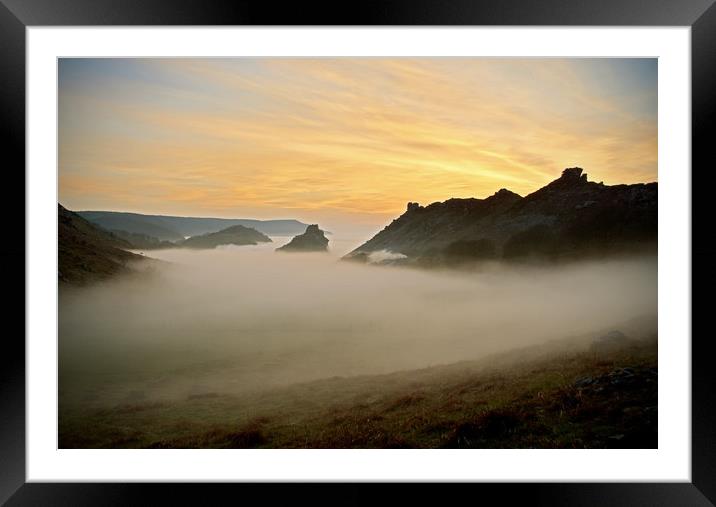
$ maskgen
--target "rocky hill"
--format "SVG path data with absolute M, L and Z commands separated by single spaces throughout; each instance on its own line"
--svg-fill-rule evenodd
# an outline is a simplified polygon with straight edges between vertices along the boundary
M 191 237 L 182 242 L 178 243 L 177 246 L 183 248 L 212 249 L 222 245 L 255 245 L 262 242 L 269 242 L 273 241 L 269 237 L 254 229 L 240 225 L 234 225 L 220 231 Z
M 524 197 L 503 188 L 486 199 L 453 199 L 424 206 L 408 202 L 407 211 L 371 239 L 344 257 L 351 260 L 368 261 L 372 252 L 385 251 L 406 256 L 404 262 L 431 265 L 452 265 L 491 259 L 520 260 L 563 260 L 642 251 L 656 252 L 657 230 L 657 183 L 610 186 L 589 181 L 580 167 L 565 169 L 560 177 L 542 188 Z
M 308 226 L 303 234 L 294 237 L 288 244 L 276 249 L 278 251 L 310 252 L 327 251 L 329 240 L 326 238 L 323 230 L 319 229 L 318 225 L 314 224 Z
M 108 278 L 115 275 L 131 271 L 129 264 L 136 261 L 143 261 L 144 257 L 124 250 L 132 247 L 128 242 L 112 233 L 95 226 L 80 216 L 58 204 L 58 280 L 62 283 L 81 285 Z

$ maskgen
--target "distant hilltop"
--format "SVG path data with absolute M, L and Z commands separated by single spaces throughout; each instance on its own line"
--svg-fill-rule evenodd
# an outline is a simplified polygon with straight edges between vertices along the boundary
M 657 183 L 610 186 L 589 181 L 581 167 L 566 168 L 559 178 L 540 189 L 524 197 L 503 188 L 486 199 L 453 199 L 424 206 L 409 201 L 406 211 L 371 239 L 347 255 L 343 259 L 370 262 L 377 253 L 389 253 L 393 263 L 399 256 L 399 263 L 430 265 L 453 265 L 494 259 L 505 260 L 562 260 L 636 252 L 656 252 L 657 232 Z
M 92 223 L 108 231 L 140 235 L 162 241 L 174 242 L 183 240 L 188 237 L 217 232 L 232 226 L 239 225 L 254 229 L 267 236 L 294 236 L 304 232 L 308 224 L 293 219 L 275 220 L 236 219 L 147 215 L 137 213 L 104 211 L 78 211 L 78 215 Z
M 255 229 L 239 225 L 234 225 L 216 232 L 193 236 L 183 241 L 177 243 L 178 247 L 184 248 L 207 249 L 212 249 L 222 245 L 255 245 L 259 243 L 273 242 L 270 238 Z

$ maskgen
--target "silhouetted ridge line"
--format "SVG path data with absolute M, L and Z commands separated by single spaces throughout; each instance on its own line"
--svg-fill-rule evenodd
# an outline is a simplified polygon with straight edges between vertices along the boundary
M 343 258 L 351 260 L 367 261 L 371 252 L 383 251 L 404 255 L 401 264 L 452 265 L 489 260 L 544 260 L 553 261 L 643 252 L 656 252 L 657 228 L 657 183 L 609 186 L 589 181 L 581 167 L 565 168 L 560 177 L 524 198 L 504 188 L 484 199 L 452 199 L 423 206 L 414 202 L 408 203 L 406 211 L 371 239 Z

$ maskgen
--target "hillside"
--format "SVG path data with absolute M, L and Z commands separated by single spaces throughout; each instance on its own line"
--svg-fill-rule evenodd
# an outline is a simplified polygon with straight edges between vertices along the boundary
M 106 229 L 146 235 L 160 240 L 173 241 L 183 240 L 186 236 L 196 236 L 218 231 L 236 225 L 252 228 L 266 235 L 281 236 L 292 236 L 302 233 L 308 225 L 293 219 L 275 220 L 234 219 L 148 215 L 134 213 L 102 211 L 83 211 L 78 213 L 91 222 Z
M 131 213 L 110 212 L 96 211 L 81 211 L 77 214 L 90 222 L 106 230 L 113 231 L 122 231 L 126 233 L 137 234 L 166 241 L 176 241 L 184 239 L 184 235 L 178 231 L 161 223 L 153 217 Z
M 569 168 L 564 170 L 560 178 L 524 197 L 503 188 L 486 199 L 453 199 L 424 206 L 409 202 L 406 212 L 371 239 L 344 257 L 353 260 L 367 260 L 371 252 L 386 251 L 406 256 L 405 263 L 415 262 L 429 265 L 456 264 L 491 259 L 519 260 L 524 259 L 557 260 L 600 256 L 639 251 L 656 251 L 657 229 L 657 183 L 609 186 L 589 181 L 581 168 Z
M 257 230 L 239 225 L 235 225 L 220 231 L 191 237 L 177 245 L 182 248 L 213 249 L 221 245 L 255 245 L 262 242 L 271 242 L 272 240 Z
M 132 233 L 121 230 L 112 230 L 111 233 L 131 244 L 132 249 L 150 250 L 155 249 L 177 248 L 178 246 L 183 240 L 176 241 L 176 242 L 158 239 L 158 238 L 146 234 L 136 233 Z
M 100 280 L 122 273 L 126 273 L 130 271 L 128 264 L 132 262 L 144 260 L 144 257 L 125 251 L 132 247 L 128 242 L 110 232 L 98 228 L 80 216 L 58 204 L 58 278 L 61 283 L 77 284 L 81 285 Z
M 248 393 L 211 391 L 188 393 L 181 397 L 152 396 L 160 380 L 167 383 L 166 375 L 133 380 L 131 386 L 105 386 L 106 392 L 93 392 L 83 383 L 84 398 L 61 400 L 59 448 L 434 448 L 657 448 L 658 375 L 656 334 L 631 334 L 611 347 L 598 347 L 594 336 L 563 340 L 471 361 L 382 375 L 331 378 Z M 122 389 L 132 389 L 133 398 L 122 398 Z

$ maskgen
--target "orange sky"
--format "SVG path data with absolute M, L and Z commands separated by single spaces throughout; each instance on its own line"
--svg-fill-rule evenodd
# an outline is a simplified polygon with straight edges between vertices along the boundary
M 656 60 L 594 59 L 345 59 L 122 59 L 61 59 L 59 65 L 59 190 L 61 203 L 73 210 L 99 209 L 164 214 L 253 218 L 294 218 L 334 228 L 346 225 L 381 226 L 404 211 L 408 200 L 425 204 L 454 197 L 485 197 L 504 187 L 524 195 L 555 179 L 564 167 L 582 166 L 591 179 L 609 184 L 657 181 Z

